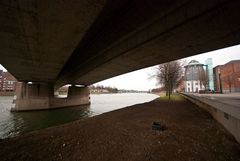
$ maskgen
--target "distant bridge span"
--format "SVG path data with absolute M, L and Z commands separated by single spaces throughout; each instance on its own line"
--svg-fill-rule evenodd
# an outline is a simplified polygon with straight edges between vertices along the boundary
M 164 1 L 134 0 L 81 0 L 57 1 L 26 0 L 22 1 L 4 1 L 0 2 L 0 17 L 1 21 L 0 28 L 0 46 L 1 50 L 0 55 L 0 63 L 20 81 L 27 82 L 46 83 L 49 88 L 55 87 L 56 88 L 66 84 L 78 84 L 87 86 L 105 79 L 146 67 L 197 54 L 239 44 L 240 40 L 240 1 L 236 0 L 213 0 L 204 2 L 197 0 L 178 0 Z

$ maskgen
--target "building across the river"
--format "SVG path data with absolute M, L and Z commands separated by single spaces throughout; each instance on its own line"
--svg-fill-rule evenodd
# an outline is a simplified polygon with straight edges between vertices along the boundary
M 15 91 L 16 85 L 17 80 L 8 72 L 4 72 L 3 70 L 0 70 L 0 91 Z

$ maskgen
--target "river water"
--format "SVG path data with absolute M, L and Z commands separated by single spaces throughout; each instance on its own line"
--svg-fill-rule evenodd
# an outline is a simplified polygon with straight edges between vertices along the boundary
M 114 110 L 140 103 L 148 102 L 158 97 L 157 95 L 142 93 L 129 93 L 125 94 L 109 94 L 91 95 L 91 105 L 87 105 L 76 107 L 71 107 L 58 109 L 38 111 L 24 112 L 10 112 L 13 97 L 0 96 L 0 138 L 4 138 L 16 136 L 24 133 L 36 130 L 58 125 L 73 121 L 90 117 L 97 115 Z

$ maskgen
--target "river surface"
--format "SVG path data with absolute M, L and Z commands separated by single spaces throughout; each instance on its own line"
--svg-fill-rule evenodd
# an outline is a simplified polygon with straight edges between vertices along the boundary
M 13 97 L 5 96 L 0 96 L 0 138 L 4 138 L 16 136 L 25 133 L 36 130 L 58 125 L 73 121 L 90 117 L 118 109 L 128 106 L 141 103 L 148 102 L 158 97 L 157 95 L 142 93 L 130 93 L 126 94 L 109 94 L 91 95 L 91 105 L 87 105 L 76 107 L 71 107 L 58 109 L 38 111 L 24 112 L 9 112 L 12 105 L 12 101 Z

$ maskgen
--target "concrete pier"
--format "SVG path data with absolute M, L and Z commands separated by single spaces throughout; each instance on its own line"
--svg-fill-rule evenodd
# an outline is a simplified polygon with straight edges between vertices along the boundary
M 68 90 L 68 94 L 67 98 L 51 98 L 50 103 L 51 101 L 51 103 L 50 107 L 53 108 L 63 107 L 76 106 L 81 105 L 90 104 L 90 96 L 89 88 L 87 87 L 82 87 L 70 86 Z
M 48 109 L 65 107 L 72 106 L 77 106 L 79 105 L 90 104 L 89 89 L 88 87 L 82 87 L 70 86 L 67 98 L 58 98 L 54 97 L 54 92 L 53 87 L 51 84 L 43 83 L 38 83 L 30 84 L 23 82 L 18 82 L 13 102 L 13 106 L 11 110 L 12 111 L 18 111 L 37 110 L 41 110 Z

